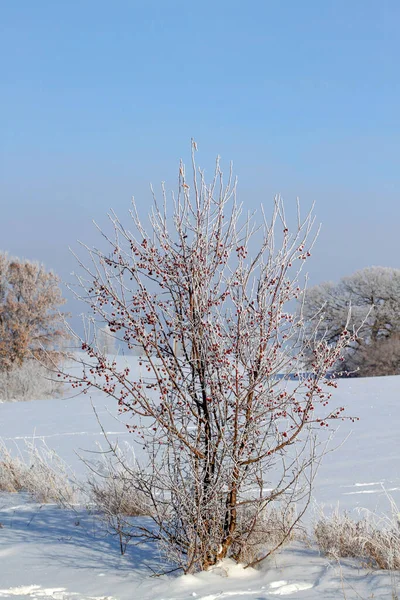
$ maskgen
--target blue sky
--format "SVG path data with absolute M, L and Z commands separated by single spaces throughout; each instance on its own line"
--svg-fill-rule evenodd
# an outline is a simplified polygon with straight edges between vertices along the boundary
M 357 0 L 215 1 L 135 0 L 91 1 L 22 0 L 1 3 L 0 36 L 1 67 L 0 86 L 0 247 L 12 254 L 40 260 L 68 280 L 76 265 L 67 248 L 80 239 L 93 245 L 98 238 L 90 219 L 105 223 L 105 213 L 112 207 L 122 218 L 127 214 L 132 194 L 146 213 L 150 199 L 148 184 L 165 180 L 169 187 L 175 185 L 179 157 L 188 158 L 191 136 L 198 140 L 198 162 L 208 167 L 218 153 L 227 166 L 232 158 L 239 181 L 239 198 L 251 209 L 263 202 L 267 211 L 275 192 L 284 195 L 289 213 L 298 195 L 306 209 L 315 200 L 318 219 L 323 225 L 313 261 L 308 264 L 312 282 L 338 278 L 368 265 L 400 266 L 400 164 L 400 35 L 400 3 L 396 0 Z

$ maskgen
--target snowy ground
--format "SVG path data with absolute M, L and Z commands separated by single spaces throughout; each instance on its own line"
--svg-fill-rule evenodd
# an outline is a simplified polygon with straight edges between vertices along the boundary
M 184 576 L 155 578 L 150 575 L 159 568 L 159 558 L 154 549 L 130 546 L 126 555 L 121 557 L 114 539 L 105 537 L 97 521 L 83 510 L 67 511 L 48 505 L 42 506 L 30 503 L 26 498 L 9 495 L 0 497 L 0 520 L 2 527 L 0 534 L 0 598 L 58 600 L 183 600 L 191 598 L 198 600 L 236 599 L 251 600 L 272 600 L 280 596 L 311 600 L 323 600 L 343 598 L 351 599 L 362 598 L 391 599 L 392 582 L 390 575 L 384 572 L 368 572 L 345 560 L 340 568 L 314 551 L 297 544 L 277 555 L 259 570 L 243 569 L 227 561 L 213 572 Z
M 392 599 L 393 577 L 389 573 L 363 570 L 352 561 L 343 561 L 340 567 L 321 556 L 313 549 L 298 544 L 286 549 L 256 571 L 225 563 L 215 571 L 192 576 L 151 577 L 152 572 L 159 570 L 160 561 L 155 549 L 131 546 L 124 557 L 119 556 L 116 540 L 106 536 L 98 521 L 83 510 L 67 511 L 48 505 L 41 506 L 33 503 L 24 495 L 1 494 L 0 503 L 0 598 L 79 600 L 110 599 L 173 600 L 193 598 L 204 600 L 231 598 L 266 600 L 282 596 L 311 600 L 337 598 Z M 366 507 L 379 513 L 388 509 L 385 489 L 400 506 L 400 463 L 398 455 L 400 377 L 340 381 L 336 395 L 337 403 L 346 406 L 350 412 L 362 419 L 356 424 L 343 423 L 335 438 L 334 446 L 349 438 L 335 452 L 327 455 L 319 473 L 315 489 L 315 503 L 333 506 L 339 502 L 341 509 L 354 510 L 358 507 Z M 102 436 L 88 396 L 80 396 L 75 398 L 0 405 L 0 436 L 10 448 L 22 448 L 24 439 L 42 441 L 57 451 L 78 474 L 84 472 L 84 467 L 77 454 L 96 448 L 96 442 L 103 443 Z M 92 398 L 104 427 L 111 439 L 121 441 L 130 439 L 123 424 L 115 419 L 115 407 L 99 395 Z

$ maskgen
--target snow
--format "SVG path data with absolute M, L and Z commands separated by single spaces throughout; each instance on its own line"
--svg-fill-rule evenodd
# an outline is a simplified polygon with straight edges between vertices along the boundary
M 160 559 L 156 547 L 130 545 L 125 556 L 120 556 L 116 539 L 105 534 L 100 522 L 81 507 L 70 510 L 60 509 L 53 505 L 37 505 L 24 494 L 0 494 L 0 599 L 87 600 L 178 600 L 193 598 L 200 600 L 240 599 L 266 600 L 281 597 L 309 600 L 326 600 L 340 598 L 392 598 L 393 581 L 398 575 L 363 569 L 353 561 L 343 560 L 340 566 L 308 547 L 297 542 L 278 553 L 257 569 L 246 569 L 227 560 L 208 572 L 191 575 L 151 576 L 160 571 Z M 315 504 L 351 510 L 363 507 L 380 512 L 389 510 L 386 492 L 400 505 L 400 462 L 398 458 L 398 433 L 400 429 L 400 412 L 398 408 L 400 377 L 342 380 L 335 395 L 335 404 L 346 406 L 348 412 L 362 419 L 356 424 L 342 423 L 332 445 L 339 448 L 326 456 L 317 477 L 314 498 Z M 96 448 L 97 443 L 104 445 L 103 437 L 92 407 L 93 403 L 103 426 L 112 440 L 121 442 L 131 440 L 126 427 L 117 417 L 114 403 L 100 395 L 6 404 L 0 404 L 0 436 L 10 449 L 23 452 L 24 440 L 44 441 L 52 448 L 81 476 L 86 469 L 78 455 Z

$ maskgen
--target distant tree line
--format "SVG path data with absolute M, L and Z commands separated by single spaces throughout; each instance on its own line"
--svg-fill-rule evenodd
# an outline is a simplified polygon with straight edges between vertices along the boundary
M 343 278 L 337 283 L 325 282 L 307 289 L 301 304 L 306 327 L 314 332 L 313 341 L 305 352 L 305 364 L 308 369 L 312 364 L 315 347 L 322 340 L 333 346 L 340 339 L 346 329 L 351 333 L 358 331 L 355 340 L 347 348 L 341 361 L 334 366 L 338 373 L 349 376 L 376 376 L 400 374 L 400 269 L 384 267 L 367 267 Z M 39 263 L 9 257 L 7 253 L 0 251 L 0 372 L 9 372 L 22 366 L 26 361 L 35 358 L 43 363 L 56 362 L 67 333 L 64 322 L 65 314 L 60 312 L 60 308 L 65 302 L 60 287 L 60 278 Z M 115 336 L 107 325 L 96 329 L 97 342 L 105 354 L 114 354 L 116 350 Z

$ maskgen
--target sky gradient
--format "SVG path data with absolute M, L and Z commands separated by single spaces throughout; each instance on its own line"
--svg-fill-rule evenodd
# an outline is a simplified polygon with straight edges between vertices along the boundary
M 191 136 L 199 145 L 198 162 L 209 170 L 217 153 L 227 168 L 231 159 L 238 178 L 238 197 L 250 210 L 263 203 L 267 212 L 275 193 L 282 193 L 289 213 L 298 195 L 305 210 L 315 201 L 317 216 L 323 227 L 309 269 L 311 281 L 334 280 L 370 265 L 400 267 L 400 168 L 400 35 L 400 3 L 396 0 L 340 0 L 234 1 L 116 0 L 112 2 L 85 0 L 64 2 L 20 0 L 1 2 L 0 37 L 1 65 L 0 88 L 0 248 L 18 256 L 42 261 L 68 281 L 77 266 L 67 247 L 77 248 L 78 238 L 91 245 L 100 240 L 90 220 L 104 224 L 110 207 L 124 220 L 133 194 L 145 214 L 150 202 L 149 182 L 175 187 L 179 157 L 189 158 Z M 80 309 L 71 303 L 74 314 Z

